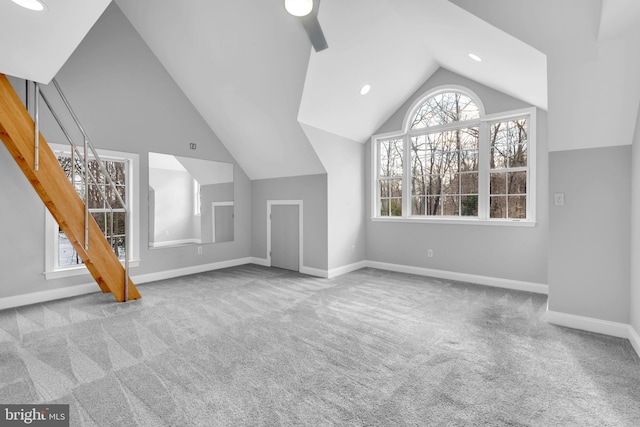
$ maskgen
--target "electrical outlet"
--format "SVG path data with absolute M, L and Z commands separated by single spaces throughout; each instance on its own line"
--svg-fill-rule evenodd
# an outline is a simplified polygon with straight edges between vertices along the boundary
M 199 254 L 200 256 L 203 252 L 202 246 L 199 246 L 197 249 L 198 256 Z
M 355 253 L 356 246 L 354 245 L 352 245 L 352 249 L 351 247 L 352 251 L 352 253 Z
M 427 256 L 431 258 L 432 256 L 433 258 L 433 251 L 432 249 L 428 249 L 427 254 Z

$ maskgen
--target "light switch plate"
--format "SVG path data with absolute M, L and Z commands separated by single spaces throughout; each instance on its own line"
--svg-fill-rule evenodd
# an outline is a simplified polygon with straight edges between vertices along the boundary
M 563 193 L 555 193 L 554 196 L 554 205 L 557 206 L 564 206 L 565 202 L 565 194 Z

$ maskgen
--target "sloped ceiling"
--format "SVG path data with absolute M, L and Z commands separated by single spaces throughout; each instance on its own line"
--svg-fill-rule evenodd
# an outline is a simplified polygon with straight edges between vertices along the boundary
M 322 0 L 319 18 L 330 48 L 318 53 L 313 51 L 299 20 L 286 13 L 283 0 L 195 1 L 114 0 L 163 65 L 250 178 L 257 179 L 324 173 L 324 168 L 301 125 L 307 125 L 349 140 L 365 142 L 398 107 L 441 66 L 544 109 L 547 104 L 546 57 L 538 51 L 447 0 Z M 0 0 L 0 40 L 15 40 L 18 33 L 31 41 L 31 45 L 18 48 L 10 55 L 0 54 L 0 71 L 45 82 L 60 68 L 109 1 L 61 0 L 52 4 L 44 15 L 27 14 L 8 0 Z M 364 97 L 358 93 L 364 83 L 372 84 L 372 91 Z M 472 52 L 481 56 L 484 60 L 477 64 L 466 55 Z
M 546 58 L 542 53 L 446 0 L 377 0 L 373 2 L 366 0 L 323 0 L 320 6 L 319 18 L 328 40 L 329 49 L 311 56 L 299 116 L 300 122 L 363 143 L 392 115 L 403 102 L 439 68 L 443 67 L 539 107 L 547 109 Z M 363 96 L 358 92 L 365 83 L 373 86 L 369 94 Z M 482 58 L 481 64 L 472 60 L 468 53 L 474 53 Z
M 330 48 L 318 53 L 313 51 L 299 21 L 285 12 L 283 0 L 265 0 L 156 2 L 152 0 L 115 0 L 120 7 L 174 79 L 226 146 L 251 179 L 322 173 L 324 169 L 299 123 L 306 124 L 347 139 L 363 142 L 434 72 L 442 66 L 546 109 L 546 61 L 539 52 L 445 0 L 376 0 L 322 0 L 319 18 Z M 473 50 L 486 59 L 480 64 L 473 62 L 467 55 Z M 365 82 L 374 87 L 365 98 L 358 92 Z
M 310 52 L 310 44 L 300 23 L 286 13 L 281 0 L 191 1 L 117 0 L 117 3 L 151 49 L 250 178 L 256 179 L 324 173 L 324 169 L 296 119 Z
M 54 77 L 107 7 L 112 0 L 64 0 L 46 1 L 47 8 L 41 12 L 36 12 L 25 9 L 8 0 L 0 0 L 0 72 L 5 74 L 46 84 Z

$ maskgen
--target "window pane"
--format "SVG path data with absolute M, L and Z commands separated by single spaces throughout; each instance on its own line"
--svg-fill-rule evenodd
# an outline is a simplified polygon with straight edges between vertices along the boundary
M 466 196 L 461 196 L 461 209 L 460 216 L 478 216 L 478 195 L 468 195 Z
M 507 211 L 506 206 L 506 196 L 490 196 L 490 218 L 506 218 Z
M 395 199 L 390 199 L 390 215 L 393 216 L 402 216 L 402 199 L 400 198 L 393 198 Z
M 425 215 L 425 211 L 426 205 L 425 197 L 413 197 L 412 200 L 412 210 L 411 214 L 414 215 Z
M 527 171 L 522 171 L 520 172 L 512 172 L 508 173 L 508 192 L 511 196 L 511 194 L 526 194 L 527 191 L 526 186 Z
M 479 117 L 479 111 L 478 107 L 470 97 L 462 93 L 453 91 L 439 93 L 433 96 L 424 101 L 418 108 L 410 126 L 411 129 L 418 129 L 472 119 Z
M 437 175 L 429 175 L 426 182 L 427 188 L 426 195 L 437 195 L 441 194 L 442 187 L 443 183 L 443 176 Z
M 412 195 L 416 196 L 425 195 L 426 193 L 426 189 L 427 177 L 423 176 L 413 176 L 412 181 Z
M 402 139 L 391 139 L 387 140 L 381 140 L 379 143 L 379 157 L 380 161 L 379 168 L 379 176 L 384 177 L 402 177 L 403 173 L 403 143 Z
M 389 201 L 388 199 L 384 199 L 380 201 L 380 215 L 383 216 L 389 216 Z
M 520 218 L 518 219 L 526 218 L 526 196 L 508 196 L 508 206 L 509 218 Z
M 460 172 L 469 171 L 478 171 L 478 150 L 464 150 L 460 152 Z
M 426 215 L 440 215 L 441 213 L 441 199 L 443 199 L 439 196 L 431 196 L 426 198 Z
M 459 215 L 459 196 L 446 196 L 444 199 L 443 211 L 443 215 L 448 216 L 455 216 Z
M 75 250 L 70 242 L 62 230 L 58 229 L 58 266 L 62 267 L 65 266 L 81 265 L 83 262 L 79 255 Z
M 511 167 L 527 167 L 527 148 L 526 144 L 518 144 L 514 146 L 513 152 L 510 154 L 509 165 Z
M 499 122 L 491 124 L 490 129 L 490 167 L 491 169 L 506 167 L 506 162 L 505 155 L 508 149 L 508 144 L 507 127 L 505 123 Z
M 382 198 L 386 198 L 390 196 L 389 189 L 389 181 L 387 180 L 379 180 L 379 187 L 380 191 L 379 196 Z
M 490 173 L 490 194 L 506 194 L 506 183 L 507 173 Z
M 389 180 L 389 192 L 390 197 L 402 197 L 402 180 L 400 179 L 392 179 L 394 180 Z
M 460 194 L 478 194 L 478 173 L 465 173 L 460 176 L 461 181 Z

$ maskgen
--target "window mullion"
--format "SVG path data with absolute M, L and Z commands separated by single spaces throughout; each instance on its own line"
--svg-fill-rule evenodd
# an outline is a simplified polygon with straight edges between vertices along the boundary
M 479 132 L 479 155 L 478 178 L 478 215 L 479 219 L 489 219 L 489 162 L 490 153 L 489 140 L 489 125 L 484 121 L 480 123 Z
M 405 134 L 403 137 L 404 159 L 403 178 L 403 193 L 402 191 L 403 198 L 402 209 L 404 218 L 411 216 L 412 190 L 410 187 L 412 181 L 411 176 L 411 164 L 412 157 L 410 139 L 409 135 Z

